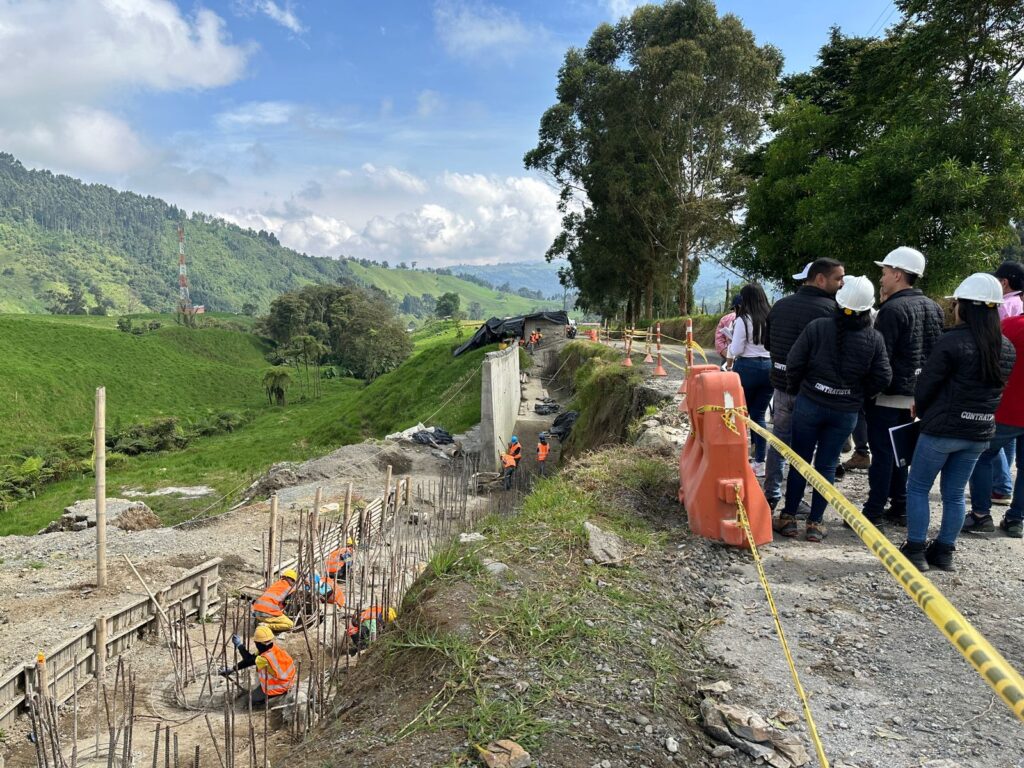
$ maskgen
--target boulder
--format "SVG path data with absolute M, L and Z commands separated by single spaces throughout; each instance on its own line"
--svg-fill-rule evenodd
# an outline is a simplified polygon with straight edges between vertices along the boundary
M 130 531 L 145 530 L 160 527 L 161 523 L 159 519 L 147 505 L 141 501 L 118 498 L 107 498 L 106 503 L 106 515 L 108 524 Z M 62 531 L 82 531 L 96 526 L 95 499 L 76 501 L 73 505 L 66 507 L 62 516 L 53 522 L 42 532 L 47 533 Z
M 584 525 L 588 540 L 589 551 L 597 564 L 615 567 L 620 565 L 625 553 L 625 546 L 621 537 L 614 533 L 605 531 L 588 521 Z
M 677 454 L 686 441 L 687 435 L 686 431 L 678 428 L 664 425 L 659 425 L 646 428 L 636 441 L 637 447 L 657 453 L 668 455 Z
M 488 768 L 529 768 L 532 760 L 529 754 L 519 744 L 507 739 L 502 739 L 491 743 L 484 749 L 480 749 L 481 757 Z

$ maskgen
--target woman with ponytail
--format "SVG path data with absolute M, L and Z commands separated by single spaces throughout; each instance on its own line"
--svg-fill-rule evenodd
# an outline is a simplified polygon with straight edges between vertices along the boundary
M 953 554 L 957 537 L 965 520 L 966 509 L 964 491 L 978 459 L 995 433 L 995 413 L 1016 358 L 1014 346 L 1002 336 L 998 309 L 1003 300 L 1002 287 L 994 275 L 976 272 L 964 280 L 953 294 L 955 326 L 946 331 L 936 344 L 917 380 L 915 391 L 915 412 L 921 423 L 921 433 L 912 459 L 907 486 L 907 540 L 900 550 L 920 571 L 928 570 L 930 566 L 953 571 Z M 935 539 L 925 546 L 930 518 L 929 494 L 935 478 L 941 474 L 940 485 L 943 509 L 940 530 Z
M 726 368 L 734 371 L 739 375 L 744 392 L 744 396 L 750 418 L 761 427 L 765 427 L 765 416 L 774 391 L 770 379 L 770 356 L 765 347 L 767 335 L 766 324 L 770 306 L 764 290 L 759 284 L 747 284 L 740 290 L 732 337 L 727 352 Z M 765 477 L 766 443 L 764 437 L 754 434 L 751 439 L 753 444 L 752 464 L 755 476 Z
M 786 372 L 790 394 L 796 394 L 792 425 L 792 449 L 808 462 L 813 455 L 815 469 L 829 481 L 833 482 L 843 443 L 851 434 L 866 400 L 874 397 L 889 384 L 892 374 L 882 335 L 871 326 L 871 309 L 874 303 L 874 287 L 868 278 L 847 276 L 835 298 L 839 306 L 834 316 L 814 320 L 802 332 L 787 356 Z M 806 479 L 792 466 L 787 480 L 784 510 L 773 526 L 780 535 L 793 537 L 799 534 L 795 515 L 806 488 Z M 814 492 L 805 536 L 808 541 L 820 542 L 827 533 L 822 523 L 826 504 L 824 497 Z

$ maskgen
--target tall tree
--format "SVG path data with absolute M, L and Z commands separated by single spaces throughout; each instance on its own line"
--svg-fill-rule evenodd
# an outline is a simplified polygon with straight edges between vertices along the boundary
M 734 15 L 719 16 L 711 0 L 670 0 L 663 5 L 644 5 L 615 26 L 600 25 L 584 50 L 570 49 L 559 73 L 558 100 L 541 118 L 538 145 L 524 156 L 525 166 L 548 173 L 560 188 L 563 229 L 547 253 L 547 259 L 568 258 L 567 278 L 579 289 L 579 306 L 606 313 L 624 305 L 628 316 L 652 313 L 658 286 L 671 278 L 677 281 L 679 311 L 686 315 L 692 308 L 692 285 L 701 259 L 732 241 L 735 216 L 741 201 L 733 160 L 757 140 L 781 69 L 781 56 L 772 46 L 758 46 L 751 34 Z
M 987 268 L 998 259 L 1000 250 L 1018 241 L 1010 222 L 1024 211 L 1024 106 L 1018 77 L 1024 66 L 1024 4 L 1010 0 L 897 0 L 902 17 L 883 39 L 850 38 L 835 30 L 820 53 L 817 67 L 786 80 L 780 109 L 770 120 L 775 135 L 742 163 L 751 177 L 743 235 L 733 257 L 735 265 L 767 278 L 782 279 L 802 263 L 822 255 L 843 259 L 849 272 L 874 272 L 872 262 L 902 243 L 920 248 L 927 255 L 926 285 L 931 292 L 948 288 L 969 271 Z

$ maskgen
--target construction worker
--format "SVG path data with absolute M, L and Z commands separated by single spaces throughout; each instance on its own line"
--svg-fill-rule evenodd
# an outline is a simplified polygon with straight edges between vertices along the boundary
M 522 447 L 517 436 L 513 435 L 511 438 L 506 452 L 515 460 L 517 467 L 522 457 Z
M 506 491 L 511 489 L 514 474 L 516 470 L 516 461 L 510 454 L 503 452 L 500 456 L 504 478 L 504 487 Z
M 538 437 L 537 454 L 537 459 L 539 466 L 539 472 L 542 477 L 546 475 L 546 464 L 550 448 L 547 441 L 547 436 L 545 432 L 541 432 Z
M 253 604 L 252 608 L 253 616 L 257 622 L 266 625 L 275 633 L 285 632 L 293 627 L 294 623 L 284 612 L 286 600 L 294 589 L 298 577 L 295 569 L 286 569 L 282 574 L 282 578 L 271 585 Z
M 350 641 L 349 652 L 352 656 L 363 649 L 382 632 L 387 623 L 393 621 L 398 617 L 395 608 L 388 608 L 386 612 L 382 606 L 372 606 L 358 613 L 358 617 L 350 617 L 346 632 Z
M 344 582 L 329 575 L 322 578 L 317 574 L 314 578 L 314 589 L 316 594 L 321 602 L 327 605 L 334 605 L 343 606 L 345 603 L 345 597 L 343 588 Z
M 354 556 L 354 540 L 348 536 L 345 547 L 339 547 L 330 552 L 326 560 L 325 569 L 327 576 L 339 581 L 344 581 L 347 573 L 347 568 Z
M 268 625 L 260 624 L 256 629 L 253 636 L 257 654 L 249 652 L 238 635 L 232 635 L 231 642 L 242 659 L 231 667 L 220 668 L 219 675 L 226 677 L 237 671 L 256 666 L 260 686 L 244 692 L 238 698 L 243 701 L 247 699 L 255 706 L 266 704 L 284 695 L 294 686 L 296 678 L 296 668 L 293 660 L 286 650 L 274 643 L 274 632 Z

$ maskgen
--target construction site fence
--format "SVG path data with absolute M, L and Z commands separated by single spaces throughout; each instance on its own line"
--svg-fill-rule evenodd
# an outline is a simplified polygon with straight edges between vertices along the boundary
M 159 632 L 162 619 L 159 609 L 147 595 L 119 609 L 110 616 L 97 616 L 92 624 L 45 654 L 47 694 L 59 705 L 68 701 L 83 687 L 96 678 L 98 670 L 127 650 L 148 632 Z M 183 609 L 186 616 L 203 618 L 217 610 L 221 558 L 215 558 L 200 564 L 155 594 L 163 611 Z M 8 671 L 0 680 L 0 729 L 9 727 L 37 689 L 39 681 L 35 660 Z

